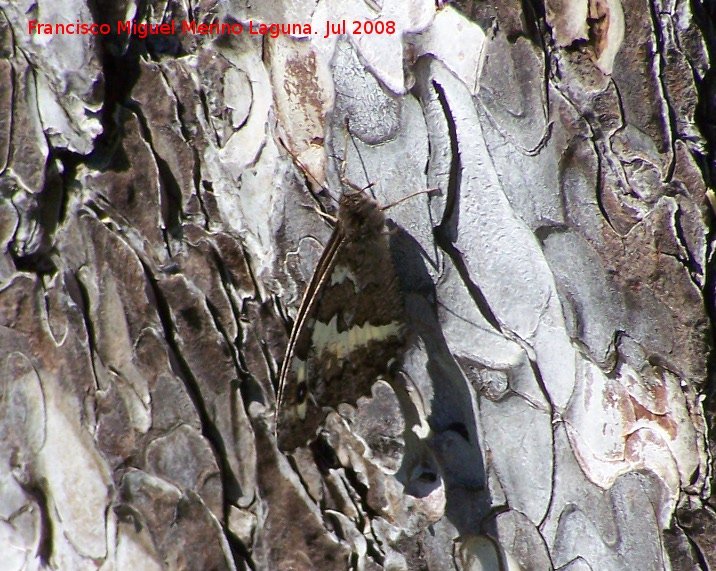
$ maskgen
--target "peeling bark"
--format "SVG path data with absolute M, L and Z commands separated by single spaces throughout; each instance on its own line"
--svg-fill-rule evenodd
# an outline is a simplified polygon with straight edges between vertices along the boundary
M 714 291 L 711 224 L 716 114 L 712 62 L 716 14 L 708 3 L 652 0 L 547 0 L 543 3 L 322 0 L 266 2 L 0 2 L 0 546 L 4 569 L 345 569 L 704 570 L 716 567 L 711 430 L 714 414 L 711 360 Z M 394 379 L 376 379 L 371 395 L 329 413 L 315 441 L 286 455 L 277 450 L 274 429 L 276 386 L 292 320 L 331 230 L 330 218 L 345 184 L 369 189 L 384 206 L 420 189 L 439 188 L 440 195 L 418 195 L 388 209 L 390 242 L 413 341 Z M 149 23 L 241 24 L 244 33 L 117 34 L 118 19 Z M 108 24 L 106 35 L 28 33 L 28 22 Z M 309 23 L 316 34 L 254 34 L 260 23 Z M 324 36 L 326 27 L 346 20 L 346 33 Z

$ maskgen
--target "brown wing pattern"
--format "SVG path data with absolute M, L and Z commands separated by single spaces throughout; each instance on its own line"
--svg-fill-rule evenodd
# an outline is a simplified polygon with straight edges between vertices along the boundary
M 319 300 L 322 287 L 330 276 L 337 252 L 344 239 L 340 226 L 336 226 L 324 250 L 303 296 L 289 340 L 280 375 L 279 388 L 277 399 L 277 410 L 280 411 L 285 397 L 286 382 L 291 360 L 296 353 L 299 337 L 302 337 L 301 349 L 311 334 L 305 325 L 310 316 L 315 313 L 315 308 Z
M 327 408 L 334 408 L 342 402 L 354 404 L 360 396 L 369 395 L 371 386 L 378 376 L 387 375 L 390 362 L 401 357 L 405 342 L 402 298 L 395 273 L 384 224 L 385 220 L 378 204 L 363 193 L 352 193 L 341 196 L 338 222 L 302 300 L 281 371 L 276 424 L 279 447 L 283 450 L 291 450 L 311 440 L 327 413 Z

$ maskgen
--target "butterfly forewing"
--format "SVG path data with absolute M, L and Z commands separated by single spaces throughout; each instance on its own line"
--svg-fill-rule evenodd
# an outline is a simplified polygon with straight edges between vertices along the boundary
M 277 410 L 277 436 L 281 450 L 290 450 L 310 442 L 329 410 L 344 402 L 354 404 L 359 397 L 370 395 L 371 386 L 378 377 L 387 375 L 390 364 L 401 357 L 404 350 L 405 334 L 403 303 L 390 250 L 384 215 L 378 204 L 362 191 L 343 194 L 339 203 L 338 221 L 304 296 L 289 342 L 281 373 Z

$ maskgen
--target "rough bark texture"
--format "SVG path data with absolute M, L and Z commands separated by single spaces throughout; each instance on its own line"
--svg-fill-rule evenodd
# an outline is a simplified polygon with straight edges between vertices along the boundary
M 160 2 L 0 1 L 0 569 L 472 570 L 503 569 L 592 571 L 716 569 L 716 503 L 711 496 L 714 401 L 709 362 L 714 295 L 708 192 L 716 135 L 714 8 L 697 0 L 567 0 L 434 3 L 426 0 L 323 0 Z M 333 199 L 341 192 L 341 163 L 351 184 L 371 187 L 383 205 L 423 188 L 438 187 L 442 196 L 419 195 L 390 209 L 391 241 L 413 338 L 398 378 L 374 384 L 372 397 L 330 413 L 316 442 L 286 456 L 277 451 L 273 429 L 276 383 L 292 319 L 331 227 L 315 209 L 335 210 Z M 117 35 L 117 20 L 242 23 L 243 34 Z M 109 23 L 113 31 L 107 36 L 27 33 L 32 19 L 45 23 Z M 250 35 L 248 22 L 311 24 L 315 35 Z M 353 34 L 354 23 L 379 20 L 395 32 Z M 344 20 L 349 34 L 323 38 L 327 23 Z

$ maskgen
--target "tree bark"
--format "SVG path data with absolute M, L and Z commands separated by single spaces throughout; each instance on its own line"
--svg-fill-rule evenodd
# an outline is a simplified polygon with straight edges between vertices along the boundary
M 711 360 L 714 289 L 711 236 L 716 111 L 711 63 L 716 15 L 708 3 L 652 0 L 509 2 L 398 0 L 219 1 L 158 3 L 0 0 L 0 550 L 3 569 L 532 570 L 684 570 L 716 568 L 711 425 L 714 414 Z M 352 188 L 367 189 L 387 210 L 389 239 L 411 342 L 390 378 L 374 379 L 372 394 L 331 410 L 314 440 L 287 454 L 278 450 L 274 430 L 279 373 L 300 300 L 332 231 L 338 196 Z M 110 33 L 70 33 L 67 24 L 106 24 Z

